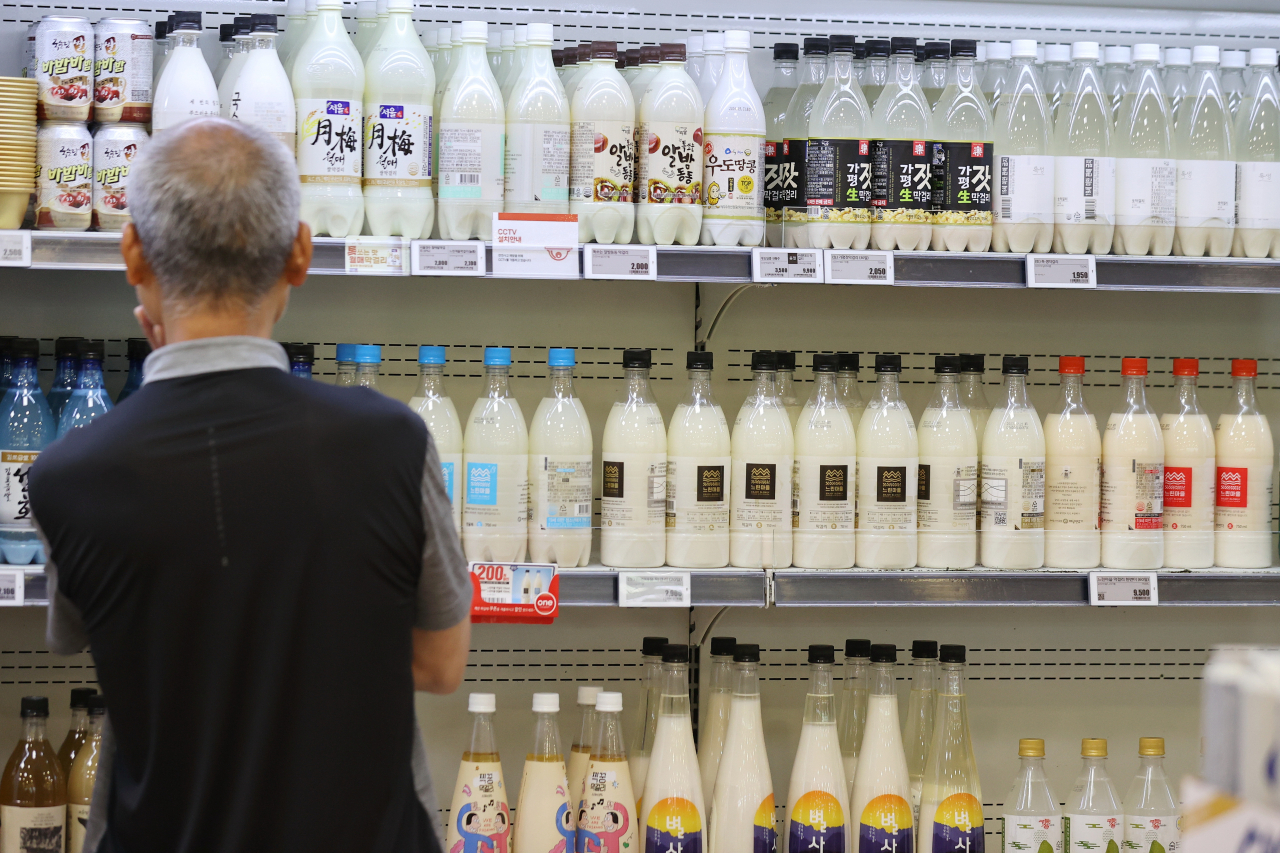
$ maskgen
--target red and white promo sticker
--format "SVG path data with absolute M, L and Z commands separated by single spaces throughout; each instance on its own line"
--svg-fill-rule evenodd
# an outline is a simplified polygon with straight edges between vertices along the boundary
M 1216 502 L 1218 507 L 1235 508 L 1248 508 L 1248 468 L 1242 467 L 1217 467 L 1217 473 L 1218 477 Z
M 556 564 L 470 562 L 469 567 L 473 589 L 471 619 L 472 623 L 500 623 L 551 624 L 559 612 L 559 574 Z

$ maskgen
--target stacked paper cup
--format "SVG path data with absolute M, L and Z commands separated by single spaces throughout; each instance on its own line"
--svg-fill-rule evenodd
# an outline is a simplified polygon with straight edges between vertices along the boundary
M 27 210 L 35 182 L 36 156 L 36 123 L 37 81 L 33 78 L 0 77 L 0 229 L 15 229 L 20 226 Z

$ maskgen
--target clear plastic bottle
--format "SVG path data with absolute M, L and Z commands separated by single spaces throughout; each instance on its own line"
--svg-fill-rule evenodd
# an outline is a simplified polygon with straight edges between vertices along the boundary
M 699 690 L 701 713 L 699 728 L 698 761 L 702 784 L 704 803 L 708 805 L 708 813 L 722 757 L 732 703 L 734 677 L 733 672 L 733 659 L 737 644 L 734 637 L 720 636 L 711 638 L 710 649 L 710 660 L 707 670 L 706 687 Z
M 1044 60 L 1039 69 L 1042 76 L 1045 93 L 1048 100 L 1056 124 L 1061 118 L 1060 107 L 1064 98 L 1070 90 L 1069 84 L 1079 70 L 1071 65 L 1075 59 L 1073 55 L 1075 45 L 1059 44 L 1047 44 L 1042 46 L 1044 53 Z
M 289 150 L 296 151 L 296 107 L 290 81 L 276 51 L 276 15 L 256 14 L 251 16 L 250 32 L 245 45 L 244 61 L 237 70 L 231 67 L 223 81 L 227 86 L 227 99 L 223 101 L 225 117 L 251 124 L 271 134 Z
M 380 345 L 361 345 L 354 346 L 353 360 L 355 365 L 355 375 L 354 382 L 356 386 L 379 390 L 379 381 L 380 367 L 382 360 Z
M 837 726 L 848 790 L 851 797 L 853 784 L 867 720 L 868 692 L 868 673 L 870 664 L 871 642 L 865 639 L 847 639 L 844 648 L 845 657 Z
M 745 850 L 775 851 L 777 847 L 774 793 L 766 747 L 758 684 L 759 648 L 758 644 L 738 644 L 733 654 L 731 707 L 723 752 L 710 810 L 709 853 L 734 853 Z
M 1177 158 L 1177 221 L 1173 251 L 1176 255 L 1224 257 L 1229 254 L 1232 246 L 1236 209 L 1235 186 L 1235 155 L 1231 115 L 1221 90 L 1217 67 L 1219 52 L 1217 45 L 1199 45 L 1194 48 L 1192 85 L 1177 111 L 1175 127 L 1175 150 Z
M 193 118 L 219 115 L 220 109 L 217 86 L 199 45 L 201 30 L 201 12 L 177 12 L 174 17 L 174 24 L 168 35 L 168 51 L 155 88 L 152 117 L 152 131 L 158 133 Z
M 860 850 L 911 850 L 915 836 L 909 777 L 899 722 L 895 674 L 897 654 L 894 645 L 872 644 L 867 720 L 850 801 L 849 825 L 856 825 Z
M 878 388 L 871 397 L 857 428 L 858 528 L 856 532 L 856 565 L 865 568 L 887 569 L 912 568 L 917 564 L 917 537 L 918 441 L 914 420 L 900 392 L 901 355 L 877 354 L 875 364 Z
M 48 701 L 46 697 L 26 696 L 21 699 L 22 732 L 0 778 L 0 820 L 3 824 L 3 843 L 6 850 L 21 850 L 28 846 L 24 840 L 29 836 L 36 838 L 54 837 L 53 849 L 62 850 L 63 832 L 67 818 L 67 795 L 66 776 L 47 737 Z
M 704 36 L 704 49 L 703 72 L 697 80 L 704 102 L 709 102 L 724 72 L 727 61 L 726 50 L 726 32 L 706 32 Z
M 1116 206 L 1116 166 L 1112 148 L 1112 124 L 1110 103 L 1098 65 L 1099 47 L 1098 42 L 1075 42 L 1070 46 L 1074 67 L 1061 98 L 1055 121 L 1055 224 L 1052 248 L 1055 253 L 1104 255 L 1110 253 L 1114 234 Z
M 714 354 L 705 351 L 687 352 L 686 364 L 690 381 L 689 392 L 676 409 L 669 427 L 667 446 L 666 560 L 669 565 L 685 568 L 722 568 L 729 563 L 729 478 L 732 468 L 730 433 L 723 411 L 712 395 L 711 374 Z
M 923 251 L 929 248 L 932 236 L 932 162 L 928 142 L 931 111 L 915 75 L 915 38 L 893 37 L 890 76 L 884 89 L 873 104 L 870 127 L 872 162 L 872 204 L 875 216 L 871 228 L 872 245 L 881 250 Z
M 1133 46 L 1134 68 L 1118 108 L 1113 150 L 1116 156 L 1116 225 L 1113 249 L 1118 254 L 1164 256 L 1172 251 L 1176 213 L 1177 167 L 1173 148 L 1172 122 L 1157 65 L 1160 53 L 1157 44 L 1144 43 Z
M 700 35 L 690 35 L 686 41 L 687 51 L 686 70 L 701 92 L 700 81 L 704 68 L 705 55 L 704 50 L 704 37 Z
M 605 566 L 620 568 L 650 568 L 663 566 L 665 558 L 665 514 L 667 487 L 667 441 L 665 425 L 649 384 L 652 355 L 646 348 L 624 350 L 623 363 L 626 385 L 612 406 L 605 426 L 602 444 L 601 559 Z
M 82 853 L 100 758 L 103 752 L 103 732 L 105 720 L 105 704 L 103 696 L 96 694 L 88 698 L 88 733 L 84 745 L 79 751 L 73 764 L 67 771 L 68 812 L 67 817 L 68 838 L 67 853 Z
M 634 203 L 636 106 L 630 88 L 616 67 L 617 43 L 610 41 L 592 42 L 590 68 L 579 80 L 571 100 L 571 150 L 569 211 L 577 216 L 580 242 L 629 243 L 636 220 Z
M 548 351 L 549 393 L 542 398 L 533 417 L 529 433 L 529 479 L 530 487 L 529 546 L 531 560 L 536 563 L 555 563 L 562 568 L 585 567 L 590 559 L 592 533 L 592 431 L 583 405 L 573 388 L 573 370 L 576 362 L 574 349 L 552 348 Z
M 1252 359 L 1233 359 L 1231 368 L 1236 406 L 1220 415 L 1216 429 L 1217 470 L 1215 524 L 1215 563 L 1223 568 L 1262 568 L 1270 566 L 1273 548 L 1270 527 L 1275 450 L 1272 432 L 1266 415 L 1258 409 L 1256 395 L 1257 361 Z
M 798 70 L 799 54 L 799 44 L 787 42 L 778 42 L 773 45 L 773 78 L 762 102 L 766 113 L 766 121 L 771 127 L 774 120 L 784 113 L 799 82 Z M 690 57 L 692 60 L 692 44 L 690 44 Z
M 984 432 L 981 460 L 982 516 L 981 548 L 984 566 L 997 569 L 1037 569 L 1044 564 L 1045 467 L 1046 441 L 1039 417 L 1027 394 L 1028 357 L 1004 356 L 1003 367 L 1005 405 L 993 411 Z
M 496 696 L 491 693 L 471 693 L 468 702 L 468 710 L 473 716 L 472 730 L 468 747 L 463 753 L 455 786 L 446 834 L 446 848 L 484 843 L 496 853 L 503 853 L 509 849 L 508 842 L 511 830 L 510 815 L 494 727 L 493 716 L 496 710 Z
M 806 180 L 798 187 L 807 206 L 807 244 L 816 248 L 865 249 L 870 242 L 873 213 L 871 205 L 871 156 L 869 136 L 870 109 L 854 75 L 854 40 L 852 36 L 834 35 L 830 38 L 831 68 L 812 105 L 808 128 Z
M 974 68 L 977 44 L 973 40 L 955 39 L 948 47 L 951 58 L 945 87 L 933 104 L 931 140 L 932 155 L 934 220 L 931 246 L 933 250 L 987 252 L 991 244 L 994 186 L 994 151 L 991 111 L 978 86 Z
M 637 813 L 637 806 L 631 783 L 632 776 L 623 742 L 621 718 L 622 710 L 622 693 L 602 691 L 597 698 L 596 710 L 600 720 L 599 735 L 592 752 L 584 788 L 584 796 L 579 805 L 577 824 L 577 849 L 586 850 L 589 843 L 598 851 L 640 851 L 641 836 Z
M 488 33 L 486 45 L 486 57 L 491 71 L 505 95 L 505 88 L 514 63 L 514 30 L 506 29 L 499 31 L 495 29 Z
M 523 560 L 526 552 L 529 484 L 528 475 L 529 438 L 521 408 L 509 389 L 510 349 L 503 347 L 486 347 L 484 355 L 487 391 L 476 400 L 465 428 L 464 443 L 464 470 L 463 546 L 468 560 L 515 562 Z
M 837 376 L 837 393 L 841 402 L 849 413 L 852 422 L 856 430 L 866 409 L 866 401 L 862 398 L 858 384 L 858 374 L 860 366 L 859 353 L 838 353 Z
M 854 833 L 847 807 L 848 783 L 846 779 L 837 728 L 833 675 L 835 651 L 833 646 L 816 644 L 808 647 L 809 678 L 800 737 L 791 774 L 785 813 L 786 851 L 797 853 L 811 849 L 849 850 Z
M 169 43 L 168 38 L 169 26 L 172 22 L 172 14 L 167 21 L 157 21 L 155 25 L 153 49 L 153 90 L 163 72 L 163 68 L 169 52 Z
M 779 350 L 775 351 L 778 360 L 777 373 L 777 390 L 779 401 L 786 411 L 794 431 L 798 417 L 803 405 L 796 391 L 795 377 L 796 365 L 796 352 Z
M 1221 54 L 1220 77 L 1221 86 L 1234 119 L 1248 88 L 1245 76 L 1249 53 L 1242 50 L 1224 50 Z M 1274 74 L 1276 63 L 1271 63 L 1269 68 Z
M 104 384 L 103 363 L 105 356 L 105 345 L 103 341 L 80 341 L 79 352 L 79 361 L 76 386 L 59 415 L 57 437 L 61 438 L 72 430 L 86 427 L 93 421 L 109 412 L 114 406 Z
M 310 344 L 283 344 L 290 363 L 290 372 L 293 377 L 309 381 L 313 379 L 314 351 L 314 346 Z M 117 405 L 121 399 L 117 396 Z
M 809 248 L 806 193 L 807 181 L 806 151 L 810 132 L 810 120 L 815 101 L 822 90 L 827 76 L 829 45 L 828 38 L 804 38 L 804 59 L 798 85 L 787 107 L 782 130 L 781 150 L 776 185 L 782 204 L 782 245 L 789 248 Z
M 751 32 L 744 30 L 731 30 L 724 34 L 726 57 L 723 72 L 706 103 L 704 127 L 704 213 L 700 242 L 704 245 L 731 246 L 758 246 L 763 244 L 765 229 L 762 190 L 764 174 L 765 117 L 763 107 L 750 76 L 748 57 L 751 47 Z
M 1280 258 L 1280 87 L 1277 82 L 1275 48 L 1261 48 L 1250 50 L 1251 78 L 1235 118 L 1235 136 L 1237 196 L 1237 222 L 1233 240 L 1232 255 L 1239 257 L 1261 258 L 1265 257 Z
M 97 688 L 77 687 L 70 690 L 70 719 L 67 733 L 58 750 L 58 760 L 65 773 L 69 774 L 76 755 L 90 737 L 89 704 L 90 698 L 98 693 Z
M 935 390 L 921 418 L 918 435 L 920 454 L 918 506 L 917 564 L 923 568 L 954 569 L 973 568 L 977 558 L 976 514 L 978 494 L 978 447 L 971 413 L 964 407 L 960 397 L 960 358 L 953 356 L 936 356 L 935 361 Z
M 961 405 L 970 412 L 974 425 L 979 456 L 981 456 L 984 433 L 993 407 L 988 401 L 984 391 L 985 357 L 980 354 L 961 354 L 960 397 Z
M 220 40 L 220 45 L 225 51 L 213 73 L 215 81 L 218 86 L 221 113 L 223 117 L 230 117 L 230 84 L 234 82 L 246 58 L 251 29 L 249 16 L 235 16 L 230 27 L 230 37 L 224 42 Z M 234 69 L 235 73 L 228 82 L 227 72 Z
M 445 346 L 419 346 L 420 383 L 418 390 L 409 402 L 409 407 L 424 420 L 433 439 L 442 468 L 442 474 L 451 505 L 455 528 L 460 534 L 463 502 L 459 489 L 462 471 L 463 451 L 463 432 L 455 406 L 444 387 L 443 378 L 446 355 Z
M 144 360 L 150 355 L 151 349 L 150 343 L 144 338 L 130 338 L 127 342 L 127 355 L 129 366 L 125 384 L 120 391 L 115 401 L 117 405 L 141 388 L 145 377 Z
M 1163 505 L 1164 566 L 1168 568 L 1191 569 L 1208 568 L 1214 565 L 1215 441 L 1213 426 L 1198 402 L 1196 385 L 1199 372 L 1198 359 L 1174 359 L 1173 369 L 1176 404 L 1173 411 L 1161 415 L 1160 422 L 1165 450 Z
M 787 568 L 792 562 L 791 501 L 795 446 L 794 435 L 789 418 L 778 394 L 777 379 L 778 353 L 769 351 L 755 351 L 752 355 L 753 386 L 737 415 L 731 437 L 733 468 L 730 480 L 731 508 L 730 565 L 743 568 Z
M 1103 53 L 1103 85 L 1109 99 L 1113 122 L 1118 123 L 1120 105 L 1127 90 L 1130 76 L 1130 66 L 1132 62 L 1132 48 L 1128 46 L 1105 46 Z
M 996 103 L 994 121 L 996 201 L 991 248 L 997 252 L 1048 252 L 1052 245 L 1054 226 L 1054 158 L 1050 156 L 1054 129 L 1051 112 L 1035 63 L 1035 40 L 1016 40 L 1012 43 L 1013 63 Z
M 644 96 L 654 78 L 661 69 L 662 45 L 647 45 L 639 49 L 639 65 L 637 71 L 628 81 L 633 97 L 639 111 Z M 680 70 L 684 72 L 684 46 L 676 43 L 671 43 L 672 48 L 679 47 L 681 57 L 678 61 Z M 695 91 L 697 84 L 693 84 Z
M 798 66 L 799 46 L 794 43 L 776 43 L 773 48 L 774 60 L 774 78 L 762 104 L 765 114 L 766 131 L 763 200 L 765 211 L 767 246 L 782 247 L 783 199 L 783 184 L 790 180 L 791 160 L 783 155 L 782 140 L 787 108 L 799 82 Z
M 820 569 L 850 569 L 855 563 L 854 511 L 856 464 L 856 429 L 838 396 L 836 378 L 839 357 L 834 354 L 816 354 L 813 358 L 814 390 L 796 420 L 793 486 L 793 565 L 799 568 Z
M 1106 769 L 1107 739 L 1084 738 L 1082 742 L 1083 765 L 1065 805 L 1063 817 L 1063 835 L 1066 842 L 1064 853 L 1090 853 L 1097 851 L 1116 853 L 1124 837 L 1124 810 L 1119 797 Z
M 855 43 L 854 50 L 853 70 L 854 78 L 858 81 L 861 86 L 865 78 L 866 63 L 868 51 L 866 43 Z
M 1000 96 L 1015 79 L 1010 76 L 1012 69 L 1012 48 L 1010 42 L 986 42 L 986 62 L 981 84 L 981 88 L 984 96 L 994 112 Z
M 300 44 L 309 19 L 306 0 L 287 0 L 286 9 L 285 28 L 277 44 L 277 51 L 282 65 L 287 69 L 292 68 L 289 61 L 293 52 Z
M 378 0 L 357 0 L 356 7 L 356 30 L 352 37 L 353 44 L 363 59 L 367 59 L 368 53 L 372 48 L 378 28 L 378 19 L 377 12 Z
M 702 126 L 704 106 L 696 85 L 684 69 L 684 45 L 664 42 L 658 49 L 660 62 L 648 80 L 639 104 L 637 137 L 641 142 L 637 194 L 636 228 L 640 243 L 662 245 L 696 245 L 701 234 L 703 190 Z M 645 69 L 637 80 L 642 83 L 649 71 Z
M 630 753 L 630 770 L 629 775 L 633 789 L 644 790 L 656 731 L 660 694 L 661 665 L 663 652 L 668 641 L 667 637 L 647 636 L 642 639 L 641 658 L 642 673 L 641 679 L 646 701 L 638 718 L 638 724 Z
M 922 70 L 921 87 L 931 109 L 935 108 L 947 84 L 950 69 L 951 43 L 944 41 L 930 41 L 925 43 L 925 63 Z
M 866 41 L 867 55 L 864 72 L 859 81 L 864 97 L 869 106 L 869 114 L 890 79 L 889 60 L 891 53 L 891 41 L 886 39 L 872 39 Z
M 663 652 L 657 727 L 643 795 L 637 805 L 638 825 L 644 828 L 644 853 L 662 853 L 675 845 L 694 850 L 704 849 L 708 823 L 701 776 L 694 741 L 688 685 L 689 647 L 684 644 L 669 644 Z
M 938 659 L 938 645 L 936 641 L 913 640 L 911 651 L 911 670 L 906 717 L 903 734 L 903 743 L 910 786 L 913 823 L 920 827 L 920 809 L 923 781 L 933 739 L 939 670 Z
M 1009 793 L 1005 798 L 1001 820 L 1004 851 L 1031 851 L 1035 853 L 1063 853 L 1062 812 L 1057 798 L 1051 788 L 1045 770 L 1045 753 L 1044 740 L 1039 738 L 1024 738 L 1019 740 L 1019 769 Z
M 439 55 L 439 37 L 438 30 L 429 28 L 422 33 L 421 38 L 423 45 L 426 50 L 431 61 L 434 69 L 438 69 Z
M 1101 538 L 1099 528 L 1101 441 L 1095 416 L 1086 406 L 1083 395 L 1084 357 L 1063 356 L 1058 359 L 1061 391 L 1058 401 L 1044 418 L 1045 449 L 1045 566 L 1060 569 L 1087 569 L 1097 567 L 1100 561 Z
M 61 337 L 55 340 L 55 371 L 53 381 L 47 399 L 50 409 L 56 421 L 75 387 L 78 369 L 79 347 L 82 337 Z
M 1123 358 L 1122 365 L 1124 403 L 1120 410 L 1111 414 L 1103 434 L 1100 518 L 1102 533 L 1101 564 L 1108 569 L 1159 569 L 1164 563 L 1163 533 L 1164 445 L 1159 420 L 1147 403 L 1145 394 L 1146 358 Z
M 335 366 L 336 370 L 335 385 L 339 387 L 352 387 L 356 385 L 354 356 L 356 344 L 340 343 L 335 346 Z
M 568 757 L 567 774 L 570 795 L 569 800 L 576 818 L 577 804 L 581 801 L 592 750 L 599 734 L 599 719 L 596 713 L 596 704 L 601 688 L 595 685 L 578 685 L 576 706 L 580 716 L 579 726 Z
M 502 96 L 485 56 L 487 25 L 482 21 L 463 21 L 460 28 L 461 48 L 456 50 L 450 74 L 437 115 L 440 126 L 440 156 L 438 174 L 438 216 L 442 238 L 452 240 L 479 239 L 491 241 L 493 214 L 503 212 L 504 179 L 503 175 L 506 113 Z
M 570 791 L 557 720 L 559 705 L 559 693 L 535 693 L 531 704 L 535 718 L 533 745 L 525 760 L 512 836 L 512 849 L 535 850 L 552 850 L 562 843 L 566 849 L 574 843 L 576 835 L 574 817 L 576 803 Z
M 1194 98 L 1191 78 L 1192 50 L 1185 48 L 1172 48 L 1165 48 L 1162 76 L 1166 96 L 1168 100 L 1170 114 L 1176 123 L 1182 102 L 1189 94 Z
M 966 688 L 966 648 L 961 645 L 944 644 L 940 647 L 936 718 L 924 776 L 921 800 L 917 849 L 923 853 L 948 853 L 952 851 L 981 849 L 985 832 L 982 792 L 968 719 Z
M 570 110 L 563 84 L 555 73 L 550 47 L 553 42 L 553 29 L 551 24 L 536 23 L 528 25 L 525 46 L 526 62 L 512 81 L 506 103 L 506 134 L 504 208 L 505 212 L 565 214 L 569 211 L 570 134 Z
M 1158 853 L 1162 851 L 1177 851 L 1181 849 L 1181 810 L 1163 766 L 1165 751 L 1164 737 L 1140 737 L 1139 742 L 1140 768 L 1124 800 L 1124 841 L 1120 848 L 1145 853 Z
M 434 179 L 438 184 L 439 172 L 439 151 L 440 119 L 444 90 L 454 67 L 453 62 L 454 52 L 451 26 L 437 29 L 437 40 L 438 56 L 433 61 L 436 85 L 433 97 L 433 120 L 431 154 L 432 158 L 431 173 Z M 432 230 L 432 238 L 436 239 L 440 238 L 440 217 L 436 216 Z

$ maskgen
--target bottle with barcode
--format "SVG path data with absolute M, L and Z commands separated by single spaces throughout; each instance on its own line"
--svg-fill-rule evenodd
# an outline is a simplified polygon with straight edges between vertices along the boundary
M 1163 529 L 1164 467 L 1165 449 L 1159 420 L 1147 403 L 1145 392 L 1147 361 L 1143 358 L 1123 358 L 1121 368 L 1125 402 L 1109 418 L 1102 438 L 1102 477 L 1100 513 L 1102 566 L 1111 569 L 1158 569 L 1164 565 Z
M 1174 135 L 1177 164 L 1177 214 L 1173 253 L 1193 257 L 1225 257 L 1231 252 L 1236 218 L 1236 167 L 1231 115 L 1221 88 L 1218 72 L 1219 48 L 1215 45 L 1196 45 L 1192 51 L 1193 68 L 1191 88 L 1177 109 Z
M 456 846 L 483 844 L 496 853 L 510 853 L 511 822 L 499 751 L 496 741 L 493 716 L 496 710 L 496 696 L 491 693 L 471 693 L 468 700 L 468 711 L 473 715 L 472 730 L 467 749 L 463 753 L 455 786 L 446 834 L 446 849 Z
M 579 240 L 584 243 L 630 243 L 635 222 L 634 192 L 636 181 L 635 154 L 636 106 L 631 89 L 616 67 L 617 43 L 612 41 L 592 42 L 590 68 L 580 80 L 571 98 L 571 146 L 569 211 L 577 215 Z
M 1237 165 L 1238 220 L 1233 242 L 1233 256 L 1255 258 L 1280 257 L 1280 123 L 1280 92 L 1277 80 L 1274 48 L 1251 49 L 1249 59 L 1252 76 L 1236 117 L 1235 132 Z
M 804 61 L 799 83 L 786 109 L 781 146 L 780 167 L 776 187 L 781 196 L 783 218 L 782 225 L 782 245 L 786 247 L 810 248 L 807 220 L 806 179 L 807 170 L 806 153 L 810 130 L 810 118 L 818 96 L 823 91 L 828 69 L 829 40 L 824 37 L 803 39 Z
M 778 182 L 781 178 L 779 171 L 786 162 L 782 155 L 782 132 L 787 107 L 798 84 L 797 66 L 799 58 L 799 44 L 780 41 L 773 46 L 774 69 L 772 82 L 762 102 L 766 125 L 764 206 L 766 218 L 766 242 L 770 247 L 782 247 L 782 205 Z M 694 39 L 701 45 L 701 37 L 691 37 L 689 41 L 691 52 Z M 697 77 L 693 77 L 696 86 Z
M 619 568 L 651 568 L 664 566 L 666 535 L 667 460 L 668 445 L 665 424 L 649 383 L 652 355 L 648 349 L 624 350 L 623 363 L 626 384 L 610 411 L 604 430 L 602 443 L 601 559 L 605 566 Z
M 1158 67 L 1160 45 L 1145 43 L 1133 46 L 1134 69 L 1117 111 L 1114 151 L 1116 155 L 1116 225 L 1113 248 L 1117 254 L 1165 256 L 1172 251 L 1176 209 L 1176 162 L 1173 149 L 1172 122 Z
M 1083 379 L 1085 371 L 1084 357 L 1060 356 L 1059 361 L 1061 396 L 1044 420 L 1046 456 L 1045 471 L 1045 566 L 1061 569 L 1087 569 L 1099 566 L 1101 545 L 1098 516 L 1100 495 L 1101 443 L 1096 417 L 1085 404 Z
M 646 86 L 638 103 L 640 144 L 636 218 L 639 243 L 661 245 L 696 245 L 701 233 L 703 186 L 702 126 L 705 108 L 696 84 L 684 69 L 684 45 L 665 43 L 658 47 L 660 61 L 646 84 L 641 76 L 636 80 Z
M 556 563 L 562 568 L 586 566 L 590 559 L 592 519 L 592 432 L 583 404 L 573 390 L 574 349 L 569 348 L 551 348 L 548 353 L 549 391 L 541 400 L 532 420 L 529 437 L 529 479 L 531 491 L 529 527 L 530 560 L 537 563 Z
M 551 24 L 535 23 L 529 25 L 523 52 L 525 63 L 521 69 L 513 69 L 514 79 L 509 80 L 509 95 L 504 95 L 507 113 L 507 138 L 505 172 L 505 212 L 565 214 L 569 212 L 570 124 L 569 103 L 562 84 L 556 75 L 551 54 L 553 29 Z
M 947 82 L 933 110 L 930 146 L 932 151 L 934 221 L 931 248 L 937 251 L 986 251 L 990 248 L 994 191 L 994 153 L 991 111 L 978 86 L 974 68 L 976 41 L 955 38 L 950 47 L 952 57 L 947 74 Z
M 1173 410 L 1161 415 L 1160 421 L 1165 448 L 1163 533 L 1165 550 L 1164 567 L 1184 569 L 1208 568 L 1214 565 L 1215 439 L 1211 421 L 1199 404 L 1197 395 L 1198 359 L 1174 359 L 1173 366 L 1176 400 Z
M 424 346 L 419 347 L 420 384 L 418 389 L 407 405 L 425 421 L 432 439 L 442 468 L 442 476 L 451 505 L 455 529 L 460 534 L 463 502 L 459 489 L 462 477 L 463 432 L 456 408 L 443 385 L 444 366 L 446 362 L 446 348 L 442 346 Z
M 899 569 L 913 568 L 917 562 L 917 508 L 919 449 L 915 422 L 900 392 L 901 356 L 896 354 L 877 354 L 875 364 L 878 387 L 872 394 L 858 426 L 856 439 L 858 504 L 857 508 L 856 563 L 862 568 Z
M 453 28 L 449 27 L 438 28 L 436 40 L 437 55 L 433 60 L 436 83 L 433 99 L 433 121 L 431 151 L 432 162 L 430 172 L 438 185 L 439 179 L 439 158 L 440 118 L 444 91 L 454 68 L 453 60 L 454 52 Z M 440 239 L 440 217 L 436 215 L 431 231 L 431 239 Z
M 871 228 L 872 245 L 881 250 L 923 251 L 929 248 L 932 237 L 932 156 L 928 142 L 931 110 L 916 77 L 915 51 L 916 38 L 894 37 L 891 41 L 890 79 L 873 105 L 869 133 L 871 137 L 872 177 L 871 202 L 874 216 Z
M 786 568 L 792 564 L 792 484 L 795 444 L 791 422 L 779 396 L 777 379 L 778 353 L 770 351 L 755 351 L 751 363 L 753 385 L 736 418 L 731 437 L 732 454 L 730 564 L 742 568 Z
M 1018 751 L 1020 766 L 1010 791 L 1004 799 L 1004 809 L 1001 817 L 1003 842 L 1002 849 L 1006 853 L 1025 851 L 1032 853 L 1063 853 L 1062 824 L 1062 811 L 1045 772 L 1045 746 L 1042 738 L 1024 738 L 1019 740 Z
M 1050 151 L 1054 128 L 1051 112 L 1036 65 L 1036 42 L 1032 40 L 1013 40 L 1011 49 L 1013 60 L 995 104 L 993 129 L 995 148 L 994 176 L 996 197 L 995 219 L 992 235 L 992 250 L 999 252 L 1048 252 L 1052 246 L 1054 214 L 1054 159 Z
M 1262 568 L 1271 565 L 1271 533 L 1270 526 L 1275 450 L 1273 437 L 1267 416 L 1258 409 L 1256 394 L 1257 361 L 1252 359 L 1232 359 L 1231 369 L 1235 404 L 1220 415 L 1215 432 L 1217 473 L 1215 520 L 1215 563 L 1223 568 Z
M 1112 124 L 1110 104 L 1098 66 L 1100 47 L 1097 42 L 1084 41 L 1071 44 L 1071 55 L 1074 66 L 1060 103 L 1055 124 L 1055 219 L 1053 252 L 1073 254 L 1109 254 L 1113 240 L 1116 205 L 1116 172 L 1112 146 Z
M 482 239 L 491 241 L 493 214 L 503 212 L 504 184 L 504 158 L 506 111 L 502 95 L 486 58 L 487 26 L 483 21 L 463 21 L 460 27 L 461 47 L 455 49 L 451 72 L 442 97 L 438 114 L 440 123 L 438 209 L 442 238 L 450 240 Z
M 722 409 L 712 394 L 713 353 L 706 351 L 687 352 L 686 364 L 690 382 L 688 394 L 675 410 L 668 432 L 666 532 L 668 564 L 682 568 L 722 568 L 729 563 L 729 480 L 732 468 L 730 432 Z
M 854 567 L 855 557 L 854 509 L 856 461 L 856 431 L 848 412 L 839 398 L 836 376 L 839 358 L 834 354 L 815 354 L 813 358 L 814 391 L 800 412 L 796 422 L 793 488 L 793 563 L 796 567 L 814 569 L 845 569 Z
M 1045 463 L 1046 442 L 1039 417 L 1027 393 L 1028 358 L 1024 356 L 1004 356 L 1003 363 L 1005 405 L 992 413 L 984 433 L 981 460 L 981 546 L 983 565 L 997 569 L 1037 569 L 1044 564 Z
M 725 56 L 723 73 L 706 99 L 704 130 L 704 212 L 700 242 L 704 245 L 733 246 L 758 246 L 763 244 L 765 235 L 763 188 L 765 177 L 765 120 L 764 109 L 751 78 L 748 61 L 751 50 L 751 32 L 744 30 L 730 30 L 724 33 Z
M 504 347 L 486 347 L 484 355 L 486 392 L 476 400 L 465 427 L 463 464 L 464 472 L 463 547 L 468 560 L 491 562 L 519 562 L 526 554 L 529 480 L 529 438 L 521 408 L 509 389 L 511 350 Z
M 921 418 L 918 437 L 920 451 L 918 499 L 918 565 L 925 568 L 956 569 L 973 568 L 977 558 L 976 514 L 978 494 L 978 445 L 971 412 L 965 407 L 960 395 L 960 377 L 961 359 L 957 356 L 935 356 L 935 391 Z

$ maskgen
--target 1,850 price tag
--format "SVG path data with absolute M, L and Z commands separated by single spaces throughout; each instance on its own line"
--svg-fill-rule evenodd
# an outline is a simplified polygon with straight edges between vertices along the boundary
M 1026 281 L 1029 288 L 1095 289 L 1097 285 L 1096 263 L 1094 255 L 1062 255 L 1026 254 Z
M 894 281 L 894 260 L 892 252 L 882 251 L 870 251 L 864 252 L 848 250 L 825 249 L 826 282 L 830 284 L 877 284 L 892 285 Z
M 27 230 L 11 230 L 9 231 L 0 231 L 0 267 L 30 267 L 32 262 L 31 232 Z
M 667 572 L 621 571 L 618 574 L 618 603 L 620 607 L 688 607 L 691 603 L 690 572 Z
M 458 241 L 419 240 L 411 243 L 412 275 L 467 276 L 484 276 L 486 272 L 485 244 L 480 240 Z
M 590 244 L 584 244 L 583 249 L 583 277 L 589 279 L 656 280 L 657 275 L 656 262 L 656 248 L 652 246 L 621 246 Z
M 1089 572 L 1089 604 L 1097 606 L 1158 606 L 1157 572 Z
M 824 277 L 823 250 L 797 250 L 752 248 L 752 263 L 753 281 L 757 283 L 795 282 L 805 283 L 823 283 Z

